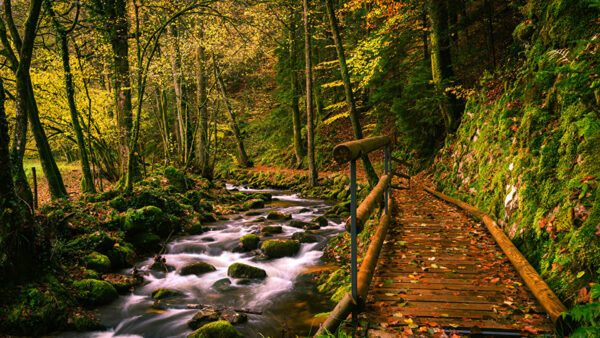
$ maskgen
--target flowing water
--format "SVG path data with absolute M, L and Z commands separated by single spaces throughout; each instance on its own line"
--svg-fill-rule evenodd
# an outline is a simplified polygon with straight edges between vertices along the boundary
M 199 311 L 187 308 L 187 304 L 206 304 L 250 309 L 254 311 L 262 311 L 262 315 L 249 314 L 248 323 L 235 325 L 246 337 L 281 337 L 284 331 L 290 336 L 314 334 L 318 325 L 313 315 L 331 310 L 331 305 L 323 295 L 317 293 L 311 272 L 324 266 L 321 257 L 327 239 L 343 230 L 343 224 L 329 220 L 329 225 L 313 232 L 318 236 L 318 243 L 304 243 L 296 256 L 270 260 L 259 259 L 250 253 L 235 253 L 230 250 L 238 243 L 241 236 L 251 233 L 258 233 L 260 224 L 247 224 L 273 210 L 292 214 L 294 219 L 309 221 L 322 214 L 330 206 L 323 201 L 303 199 L 296 194 L 281 191 L 235 188 L 245 192 L 267 191 L 273 194 L 273 201 L 265 205 L 257 216 L 233 215 L 230 220 L 209 224 L 213 230 L 194 236 L 185 236 L 169 242 L 167 253 L 163 255 L 169 265 L 175 266 L 176 270 L 166 274 L 147 270 L 154 260 L 150 257 L 135 266 L 140 270 L 148 272 L 144 279 L 146 283 L 127 296 L 122 296 L 110 305 L 100 308 L 99 317 L 104 325 L 111 329 L 107 331 L 82 334 L 65 333 L 64 337 L 184 337 L 191 332 L 186 323 Z M 231 278 L 231 288 L 222 293 L 212 288 L 214 282 L 227 277 L 227 268 L 236 261 L 262 268 L 267 272 L 267 279 L 246 285 L 238 285 L 235 279 Z M 150 294 L 156 288 L 167 288 L 183 292 L 185 296 L 168 300 L 168 310 L 151 310 L 152 301 Z M 215 266 L 216 271 L 197 276 L 193 275 L 183 276 L 177 273 L 183 265 L 200 260 Z M 290 238 L 293 233 L 302 230 L 288 226 L 289 221 L 280 221 L 284 232 L 270 238 Z

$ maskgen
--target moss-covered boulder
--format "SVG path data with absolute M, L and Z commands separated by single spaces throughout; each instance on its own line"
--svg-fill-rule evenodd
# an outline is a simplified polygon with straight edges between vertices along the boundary
M 174 297 L 181 296 L 183 295 L 183 293 L 179 291 L 166 288 L 160 288 L 152 291 L 151 295 L 153 299 L 157 300 Z
M 111 266 L 111 261 L 107 256 L 94 251 L 86 256 L 84 259 L 84 262 L 87 268 L 95 270 L 101 272 L 106 272 L 110 270 Z
M 289 226 L 302 229 L 310 225 L 312 223 L 301 221 L 302 220 L 292 219 L 289 224 Z
M 131 238 L 131 242 L 137 251 L 145 253 L 154 253 L 160 251 L 161 247 L 161 239 L 158 235 L 151 233 L 143 233 Z
M 140 279 L 125 275 L 121 274 L 113 273 L 108 274 L 104 274 L 103 279 L 108 282 L 116 289 L 119 294 L 124 294 L 129 292 L 136 286 L 140 285 L 142 281 Z
M 195 275 L 199 275 L 217 270 L 214 266 L 202 261 L 196 261 L 198 262 L 194 262 L 187 264 L 181 268 L 180 273 L 180 275 L 189 275 L 193 274 Z
M 313 222 L 319 224 L 320 227 L 324 227 L 328 226 L 328 222 L 329 223 L 326 217 L 321 215 L 316 217 L 312 220 Z
M 113 268 L 122 268 L 131 267 L 135 259 L 135 253 L 133 247 L 130 243 L 118 244 L 120 243 L 115 243 L 115 245 L 106 253 L 111 262 Z
M 219 321 L 221 316 L 221 312 L 213 308 L 204 308 L 197 313 L 187 322 L 188 326 L 193 330 L 195 330 L 209 323 Z
M 257 209 L 264 208 L 265 205 L 263 200 L 261 199 L 252 199 L 247 201 L 243 204 L 243 208 L 247 210 L 248 209 Z
M 292 239 L 295 240 L 299 241 L 301 243 L 314 243 L 318 241 L 317 237 L 313 234 L 309 232 L 297 232 L 292 235 Z
M 240 238 L 240 242 L 244 250 L 254 250 L 258 248 L 258 245 L 260 241 L 260 239 L 257 235 L 253 234 L 247 234 Z
M 191 188 L 192 182 L 186 178 L 185 174 L 179 171 L 172 166 L 168 166 L 164 171 L 164 175 L 167 179 L 170 187 L 179 192 L 185 192 Z
M 260 230 L 262 235 L 267 236 L 271 236 L 275 234 L 280 234 L 284 231 L 283 230 L 282 226 L 268 226 L 264 225 L 266 226 L 261 226 Z
M 114 209 L 120 212 L 123 212 L 128 209 L 128 205 L 126 201 L 123 197 L 124 196 L 117 196 L 109 201 L 109 206 Z
M 270 220 L 276 220 L 281 221 L 290 220 L 292 217 L 292 215 L 288 213 L 283 213 L 275 211 L 270 211 L 267 216 L 267 219 Z
M 199 222 L 195 222 L 193 223 L 188 225 L 182 230 L 191 235 L 198 235 L 203 233 L 204 231 L 202 224 Z
M 292 256 L 296 255 L 300 249 L 300 242 L 296 240 L 284 239 L 280 240 L 268 240 L 262 243 L 261 249 L 266 256 L 270 258 L 278 258 Z
M 79 332 L 93 331 L 100 330 L 104 330 L 105 326 L 96 318 L 91 315 L 81 314 L 77 313 L 70 318 L 71 326 L 72 329 Z
M 169 224 L 170 220 L 159 207 L 149 205 L 141 208 L 140 209 L 130 210 L 125 217 L 123 228 L 129 238 L 133 235 L 142 233 L 155 232 L 161 235 L 167 235 L 170 229 Z
M 73 286 L 77 293 L 77 298 L 85 304 L 88 305 L 104 305 L 109 303 L 117 298 L 118 294 L 115 288 L 109 282 L 92 279 L 85 279 L 78 281 L 74 281 Z
M 260 268 L 248 265 L 241 263 L 235 263 L 230 265 L 227 272 L 228 276 L 235 278 L 246 278 L 259 279 L 263 279 L 267 277 L 266 271 Z
M 105 231 L 99 231 L 89 234 L 82 235 L 70 241 L 65 245 L 65 249 L 70 251 L 89 250 L 97 251 L 102 253 L 106 252 L 112 248 L 116 242 L 116 239 L 107 234 Z
M 83 278 L 86 279 L 94 279 L 101 280 L 100 274 L 96 271 L 91 269 L 85 269 L 83 272 Z
M 266 202 L 271 201 L 272 199 L 272 194 L 267 192 L 258 192 L 251 195 L 251 198 L 256 199 L 260 199 Z
M 205 325 L 198 329 L 188 336 L 188 338 L 243 338 L 243 335 L 230 323 L 228 321 L 220 320 Z

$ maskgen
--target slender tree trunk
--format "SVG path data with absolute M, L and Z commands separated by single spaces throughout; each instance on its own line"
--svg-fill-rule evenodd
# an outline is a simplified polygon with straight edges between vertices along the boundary
M 299 95 L 297 66 L 296 25 L 295 23 L 296 19 L 294 4 L 290 4 L 290 13 L 289 24 L 290 26 L 288 40 L 289 40 L 290 82 L 292 95 L 291 99 L 293 130 L 293 141 L 296 158 L 296 164 L 297 168 L 301 167 L 304 155 L 301 132 L 301 122 L 299 104 Z
M 174 91 L 175 95 L 176 110 L 177 132 L 178 150 L 181 157 L 180 159 L 183 163 L 187 163 L 187 147 L 186 143 L 187 137 L 187 131 L 186 120 L 184 116 L 183 97 L 183 88 L 181 73 L 181 58 L 178 37 L 178 33 L 174 23 L 169 26 L 169 32 L 174 41 L 172 45 L 173 50 L 170 57 Z
M 495 50 L 494 27 L 494 4 L 493 0 L 484 0 L 484 6 L 486 10 L 488 17 L 487 23 L 488 33 L 488 41 L 490 57 L 492 65 L 492 69 L 496 69 L 496 54 Z
M 308 159 L 309 181 L 309 186 L 316 186 L 318 182 L 318 174 L 316 169 L 315 156 L 314 134 L 313 125 L 313 91 L 312 68 L 311 33 L 310 21 L 309 2 L 311 0 L 303 0 L 305 50 L 306 82 L 306 102 L 307 124 L 307 149 Z
M 335 44 L 343 83 L 344 83 L 345 94 L 347 103 L 350 110 L 350 118 L 353 129 L 354 136 L 357 140 L 363 138 L 362 130 L 360 125 L 359 116 L 354 99 L 353 93 L 343 46 L 337 21 L 333 7 L 333 0 L 326 0 L 327 10 L 330 26 Z M 370 186 L 374 187 L 379 180 L 372 166 L 367 154 L 363 154 L 361 158 Z
M 197 65 L 198 69 L 197 84 L 197 101 L 199 113 L 199 128 L 198 137 L 197 156 L 200 174 L 206 178 L 212 177 L 212 173 L 209 156 L 210 152 L 208 110 L 206 62 L 206 57 L 204 48 L 199 41 L 197 52 Z
M 453 95 L 444 91 L 449 84 L 454 75 L 452 68 L 452 62 L 450 50 L 450 42 L 448 22 L 448 15 L 447 0 L 430 0 L 429 3 L 431 26 L 431 32 L 430 36 L 432 52 L 431 53 L 431 64 L 433 81 L 438 91 L 443 97 L 440 107 L 445 123 L 446 133 L 450 134 L 454 132 L 460 123 L 461 109 L 461 102 Z
M 216 61 L 213 56 L 214 69 L 215 71 L 215 77 L 217 78 L 220 88 L 222 97 L 226 107 L 226 111 L 230 122 L 230 125 L 235 137 L 238 149 L 238 161 L 240 166 L 245 167 L 252 167 L 253 165 L 252 161 L 250 161 L 245 151 L 243 140 L 239 127 L 237 123 L 235 115 L 227 98 L 224 82 L 217 66 Z
M 421 35 L 423 46 L 423 59 L 426 67 L 428 65 L 430 61 L 430 57 L 428 47 L 428 37 L 427 28 L 429 24 L 427 16 L 427 7 L 426 3 L 422 3 L 422 14 L 421 16 L 423 28 L 422 31 L 422 37 Z

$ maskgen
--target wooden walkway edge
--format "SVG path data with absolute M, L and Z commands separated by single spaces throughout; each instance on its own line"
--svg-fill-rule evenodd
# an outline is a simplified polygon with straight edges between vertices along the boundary
M 380 259 L 367 301 L 366 312 L 371 322 L 379 326 L 379 331 L 395 335 L 419 335 L 430 336 L 448 330 L 459 330 L 463 333 L 480 333 L 489 330 L 506 330 L 524 334 L 551 334 L 554 329 L 551 319 L 527 287 L 521 277 L 484 225 L 471 218 L 466 212 L 425 192 L 421 183 L 408 190 L 394 191 L 393 195 L 397 211 L 382 250 Z

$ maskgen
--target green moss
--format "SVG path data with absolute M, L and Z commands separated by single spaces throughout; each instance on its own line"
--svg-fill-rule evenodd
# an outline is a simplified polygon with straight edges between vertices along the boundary
M 297 232 L 292 235 L 292 239 L 295 240 L 299 241 L 301 243 L 313 243 L 318 241 L 318 240 L 315 235 L 309 232 Z
M 73 284 L 74 289 L 78 290 L 78 297 L 84 304 L 93 305 L 104 305 L 110 303 L 118 297 L 118 294 L 116 290 L 110 283 L 103 281 L 91 279 L 84 279 L 79 281 L 75 281 Z
M 293 256 L 299 252 L 300 248 L 300 242 L 293 240 L 268 240 L 262 243 L 261 249 L 266 256 L 270 258 L 279 258 L 289 256 Z
M 246 250 L 254 250 L 258 248 L 258 245 L 260 241 L 260 239 L 257 235 L 253 234 L 247 234 L 240 238 L 240 243 L 241 241 L 242 247 Z
M 151 295 L 153 299 L 158 300 L 174 297 L 181 296 L 183 295 L 183 293 L 179 291 L 166 288 L 160 288 L 152 291 Z
M 232 325 L 227 321 L 216 321 L 205 325 L 188 336 L 188 338 L 243 338 L 243 335 Z
M 206 273 L 211 272 L 216 270 L 215 267 L 205 262 L 198 261 L 198 262 L 189 263 L 182 267 L 180 271 L 180 275 L 191 275 L 189 274 L 200 275 Z
M 160 208 L 153 206 L 148 206 L 134 210 L 130 210 L 125 217 L 123 228 L 127 235 L 130 236 L 142 233 L 153 232 L 164 237 L 168 236 L 171 232 L 176 230 L 176 229 L 171 218 L 166 215 Z
M 265 270 L 255 267 L 241 263 L 235 263 L 230 265 L 227 272 L 228 276 L 235 278 L 250 278 L 263 279 L 267 277 Z
M 112 208 L 120 212 L 126 211 L 128 207 L 127 203 L 123 197 L 124 196 L 118 196 L 109 201 L 109 206 Z
M 185 192 L 190 188 L 191 182 L 188 181 L 184 174 L 179 171 L 173 167 L 170 166 L 164 169 L 164 174 L 167 179 L 170 186 L 174 189 L 179 192 Z
M 102 272 L 106 272 L 110 270 L 111 266 L 111 262 L 109 258 L 105 255 L 103 255 L 97 252 L 92 252 L 84 258 L 84 262 L 87 267 L 94 270 Z
M 76 314 L 71 318 L 72 322 L 72 326 L 74 330 L 80 332 L 100 330 L 104 330 L 105 328 L 103 324 L 97 319 L 89 315 Z
M 150 233 L 142 233 L 131 238 L 131 242 L 137 251 L 144 253 L 154 253 L 160 251 L 161 247 L 161 239 L 158 235 Z
M 267 219 L 270 220 L 282 220 L 280 221 L 288 220 L 292 219 L 292 215 L 289 213 L 283 213 L 275 211 L 270 211 L 267 216 Z
M 107 256 L 108 256 L 114 268 L 120 268 L 131 267 L 135 258 L 135 253 L 133 247 L 130 243 L 119 244 L 117 243 L 107 252 Z

